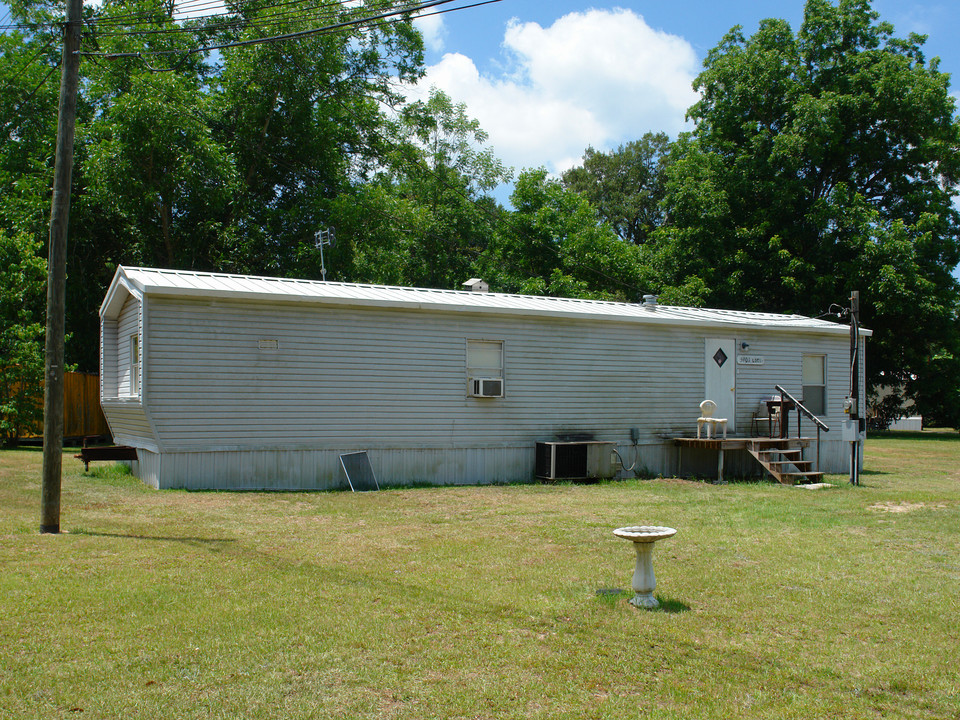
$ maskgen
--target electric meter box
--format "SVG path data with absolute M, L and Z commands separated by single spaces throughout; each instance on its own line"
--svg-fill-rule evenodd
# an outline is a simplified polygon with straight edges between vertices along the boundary
M 846 442 L 854 442 L 866 440 L 866 418 L 860 418 L 858 419 L 845 419 L 842 424 L 841 432 L 842 440 Z

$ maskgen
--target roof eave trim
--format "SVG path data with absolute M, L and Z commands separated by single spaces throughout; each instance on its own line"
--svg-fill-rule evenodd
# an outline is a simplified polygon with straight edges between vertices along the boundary
M 101 319 L 112 319 L 118 317 L 124 302 L 129 295 L 141 300 L 143 295 L 142 289 L 136 287 L 134 283 L 128 278 L 122 266 L 117 269 L 101 305 L 99 313 Z
M 546 310 L 522 308 L 498 307 L 468 304 L 435 304 L 416 301 L 386 300 L 313 295 L 284 294 L 250 291 L 227 291 L 219 289 L 173 287 L 153 285 L 143 285 L 142 292 L 153 296 L 186 297 L 200 299 L 245 300 L 352 307 L 413 310 L 452 313 L 490 314 L 565 319 L 651 324 L 670 326 L 730 329 L 741 333 L 753 330 L 762 330 L 788 332 L 795 331 L 832 335 L 849 333 L 849 327 L 841 325 L 812 326 L 757 322 L 744 322 L 682 318 L 659 316 L 653 312 L 635 315 L 600 314 L 573 310 L 555 309 Z M 862 333 L 873 334 L 868 329 Z M 131 294 L 139 294 L 131 289 Z

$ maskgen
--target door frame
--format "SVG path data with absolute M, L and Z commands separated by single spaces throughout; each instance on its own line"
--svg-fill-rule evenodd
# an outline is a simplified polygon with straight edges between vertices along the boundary
M 728 418 L 728 427 L 732 432 L 736 433 L 736 339 L 729 337 L 706 337 L 704 343 L 704 365 L 705 369 L 704 382 L 704 399 L 709 399 L 717 403 L 716 416 Z

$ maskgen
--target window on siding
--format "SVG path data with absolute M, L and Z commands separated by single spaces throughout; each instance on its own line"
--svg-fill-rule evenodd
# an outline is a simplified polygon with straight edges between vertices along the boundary
M 138 395 L 140 391 L 139 384 L 139 339 L 138 334 L 130 335 L 130 391 L 131 395 Z
M 501 341 L 467 340 L 467 396 L 482 398 L 493 398 L 504 397 L 503 376 L 503 347 Z
M 804 355 L 802 359 L 802 382 L 803 388 L 802 403 L 813 413 L 821 416 L 826 414 L 826 357 L 822 355 Z
M 501 378 L 503 373 L 503 343 L 499 341 L 473 340 L 467 340 L 467 374 L 471 377 L 478 377 Z

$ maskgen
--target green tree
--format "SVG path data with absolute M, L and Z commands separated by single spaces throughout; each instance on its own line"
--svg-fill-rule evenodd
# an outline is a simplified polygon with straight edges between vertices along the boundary
M 563 172 L 562 183 L 566 188 L 582 194 L 598 211 L 601 218 L 611 226 L 621 239 L 638 245 L 644 244 L 655 229 L 662 225 L 665 217 L 662 205 L 665 191 L 664 171 L 670 145 L 668 136 L 663 133 L 645 133 L 640 140 L 629 142 L 608 153 L 601 152 L 589 147 L 584 153 L 582 165 Z
M 313 233 L 333 223 L 338 198 L 355 190 L 361 195 L 369 178 L 381 169 L 393 110 L 403 105 L 398 81 L 416 80 L 423 71 L 422 39 L 408 18 L 362 21 L 395 6 L 387 0 L 334 5 L 323 0 L 300 0 L 281 9 L 271 2 L 228 3 L 229 14 L 212 21 L 178 21 L 171 2 L 156 0 L 106 0 L 97 7 L 87 6 L 82 50 L 120 55 L 83 59 L 68 251 L 67 326 L 73 333 L 66 357 L 87 370 L 98 365 L 98 305 L 118 263 L 319 277 Z M 10 139 L 0 146 L 0 213 L 5 227 L 18 229 L 42 244 L 47 236 L 56 102 L 57 25 L 62 9 L 54 1 L 13 0 L 13 16 L 34 33 L 1 33 L 0 97 L 23 115 Z M 253 42 L 266 36 L 297 32 L 357 19 L 361 24 L 286 41 L 224 47 L 217 55 L 193 51 L 203 46 Z
M 558 180 L 548 178 L 546 169 L 521 171 L 511 198 L 515 211 L 506 214 L 498 227 L 491 244 L 478 266 L 493 288 L 503 291 L 557 296 L 636 301 L 648 282 L 643 276 L 639 248 L 618 238 L 609 225 L 601 221 L 595 208 L 580 194 L 564 188 Z
M 31 33 L 13 32 L 0 34 L 0 439 L 9 444 L 27 432 L 36 432 L 42 419 L 44 338 L 43 307 L 45 296 L 46 268 L 41 240 L 46 236 L 33 230 L 46 228 L 49 217 L 49 190 L 52 178 L 52 161 L 56 122 L 58 45 L 56 34 L 52 31 Z
M 214 139 L 209 129 L 213 119 L 210 100 L 194 77 L 169 73 L 139 73 L 129 79 L 130 88 L 104 107 L 96 122 L 86 127 L 86 161 L 84 170 L 87 198 L 81 208 L 98 207 L 135 251 L 129 254 L 142 264 L 175 268 L 212 268 L 218 259 L 226 205 L 237 190 L 236 173 L 226 148 Z
M 28 432 L 37 432 L 42 419 L 43 401 L 44 326 L 42 322 L 42 304 L 45 297 L 46 263 L 38 257 L 39 246 L 25 233 L 8 233 L 0 228 L 0 435 L 6 444 L 13 444 L 20 437 Z
M 408 21 L 373 24 L 368 29 L 320 35 L 294 42 L 241 47 L 225 51 L 223 62 L 213 80 L 220 113 L 212 131 L 234 158 L 240 185 L 227 210 L 233 245 L 226 249 L 220 265 L 241 271 L 319 277 L 319 260 L 314 248 L 314 233 L 338 222 L 332 213 L 335 199 L 365 184 L 381 167 L 381 158 L 388 150 L 386 129 L 394 109 L 403 104 L 397 81 L 416 81 L 423 72 L 422 39 Z M 308 0 L 280 26 L 270 25 L 275 31 L 294 32 L 330 22 L 331 4 L 320 0 Z M 250 26 L 236 38 L 245 41 L 260 32 L 258 17 L 268 24 L 276 10 L 265 4 L 261 10 L 244 9 L 251 17 Z M 393 6 L 388 2 L 373 0 L 344 11 L 354 16 L 374 14 Z M 333 278 L 352 279 L 339 274 L 335 263 Z
M 896 38 L 890 25 L 880 21 L 867 0 L 808 0 L 802 29 L 795 34 L 784 20 L 765 20 L 750 38 L 735 27 L 709 55 L 695 85 L 702 98 L 688 111 L 696 129 L 675 144 L 667 174 L 668 223 L 658 232 L 648 257 L 668 291 L 693 287 L 698 301 L 721 307 L 792 311 L 815 315 L 859 288 L 863 323 L 874 330 L 868 366 L 869 382 L 904 386 L 922 407 L 930 396 L 922 392 L 934 358 L 949 355 L 956 332 L 958 288 L 950 273 L 960 259 L 960 218 L 953 203 L 960 174 L 960 130 L 947 76 L 922 54 L 923 37 Z
M 455 289 L 473 273 L 476 262 L 488 244 L 502 212 L 488 193 L 512 175 L 495 156 L 492 148 L 483 147 L 487 137 L 476 120 L 467 116 L 465 105 L 454 103 L 447 95 L 434 89 L 426 99 L 404 105 L 396 121 L 385 127 L 379 168 L 364 186 L 352 188 L 338 199 L 335 219 L 342 248 L 337 258 L 352 279 Z

